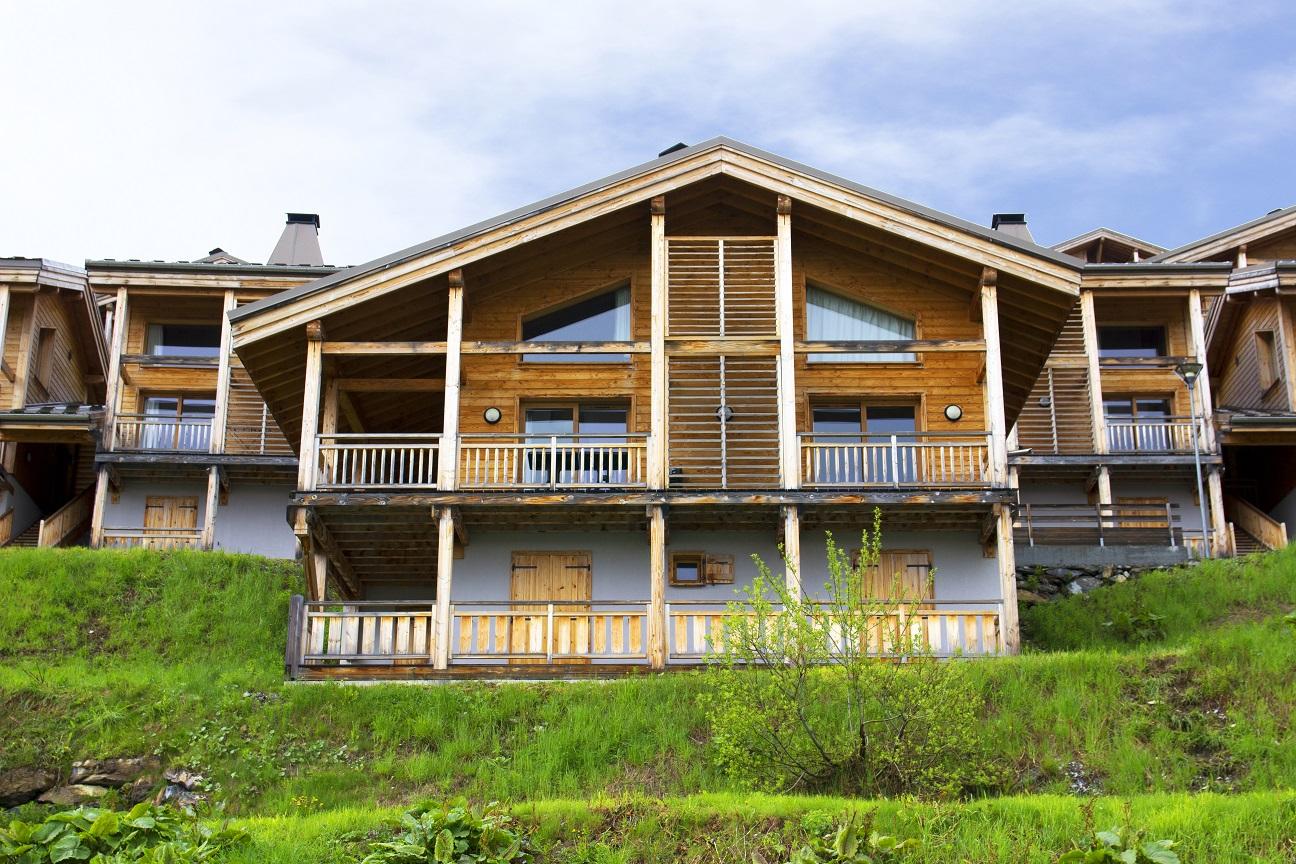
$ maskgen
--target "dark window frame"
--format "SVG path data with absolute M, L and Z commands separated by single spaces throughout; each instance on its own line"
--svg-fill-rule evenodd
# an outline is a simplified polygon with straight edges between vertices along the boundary
M 527 335 L 528 326 L 548 317 L 557 316 L 564 312 L 607 296 L 625 291 L 628 327 L 625 341 L 633 341 L 634 327 L 634 279 L 627 278 L 606 285 L 559 304 L 519 316 L 517 332 L 519 341 L 540 343 L 562 341 L 569 341 Z M 519 364 L 533 364 L 626 365 L 632 361 L 631 354 L 604 354 L 523 354 L 519 356 Z M 613 338 L 586 341 L 624 341 Z M 613 304 L 608 311 L 616 309 L 620 304 Z

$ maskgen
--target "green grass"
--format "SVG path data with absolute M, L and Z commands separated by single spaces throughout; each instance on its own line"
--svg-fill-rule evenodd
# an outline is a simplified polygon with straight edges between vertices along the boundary
M 418 686 L 291 685 L 281 681 L 287 600 L 302 578 L 292 565 L 224 554 L 12 550 L 0 555 L 0 703 L 0 768 L 39 764 L 66 767 L 73 759 L 151 753 L 208 771 L 231 814 L 250 820 L 261 861 L 297 861 L 335 849 L 337 834 L 371 828 L 411 802 L 457 796 L 519 802 L 519 813 L 535 811 L 538 830 L 574 861 L 656 860 L 668 848 L 693 861 L 728 860 L 693 846 L 721 836 L 730 851 L 787 828 L 802 810 L 846 806 L 822 799 L 751 799 L 718 772 L 710 757 L 701 695 L 708 686 L 704 674 L 682 674 L 605 683 Z M 895 834 L 907 824 L 953 851 L 929 852 L 925 860 L 1040 860 L 1079 827 L 1079 801 L 1069 795 L 1077 776 L 1107 794 L 1132 798 L 1139 819 L 1206 850 L 1220 843 L 1275 861 L 1290 827 L 1295 784 L 1296 628 L 1283 618 L 1296 604 L 1296 551 L 1240 562 L 1219 562 L 1138 580 L 1024 612 L 1031 647 L 1023 657 L 961 664 L 985 698 L 983 738 L 1011 777 L 998 798 L 967 804 L 870 803 Z M 617 828 L 614 813 L 638 806 L 634 830 Z M 978 843 L 996 852 L 987 858 L 970 855 Z M 743 815 L 750 802 L 769 818 Z

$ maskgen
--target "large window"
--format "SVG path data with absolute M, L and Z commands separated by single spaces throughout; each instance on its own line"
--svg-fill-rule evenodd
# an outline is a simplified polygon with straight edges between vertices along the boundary
M 579 444 L 596 445 L 624 444 L 628 426 L 628 410 L 624 405 L 592 404 L 549 404 L 524 408 L 523 413 L 527 446 L 523 467 L 523 483 L 546 485 L 553 480 L 560 484 L 581 485 L 615 485 L 627 483 L 629 453 L 623 448 L 581 448 Z
M 1178 449 L 1176 429 L 1170 422 L 1170 403 L 1168 399 L 1157 397 L 1111 397 L 1104 399 L 1104 413 L 1108 427 L 1109 449 L 1114 452 L 1123 451 L 1168 451 Z
M 1098 328 L 1099 356 L 1103 358 L 1151 358 L 1167 356 L 1166 331 L 1164 326 L 1103 326 Z
M 522 334 L 523 341 L 550 342 L 573 341 L 629 341 L 631 337 L 630 316 L 630 287 L 626 284 L 609 291 L 592 296 L 552 311 L 539 314 L 522 322 Z M 527 354 L 522 358 L 527 362 L 629 362 L 629 354 Z
M 816 483 L 847 484 L 886 482 L 914 482 L 917 474 L 915 443 L 917 430 L 916 411 L 913 405 L 849 403 L 819 405 L 812 407 L 812 430 L 817 447 L 813 467 Z
M 210 445 L 211 422 L 215 412 L 215 399 L 205 396 L 185 396 L 149 396 L 144 401 L 144 418 L 139 422 L 141 446 L 145 449 L 191 451 L 207 451 Z
M 187 324 L 148 324 L 146 336 L 146 351 L 149 355 L 164 357 L 205 358 L 218 358 L 220 350 L 221 328 L 217 325 Z
M 807 285 L 807 338 L 812 341 L 894 341 L 915 339 L 916 328 L 914 321 L 876 307 L 835 294 L 812 285 Z M 917 356 L 911 353 L 862 354 L 833 353 L 808 355 L 811 362 L 914 362 Z

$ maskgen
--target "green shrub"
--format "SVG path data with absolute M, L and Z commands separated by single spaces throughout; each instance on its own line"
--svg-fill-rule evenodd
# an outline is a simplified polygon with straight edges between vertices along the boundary
M 516 828 L 510 814 L 492 805 L 484 811 L 461 805 L 405 813 L 401 821 L 403 830 L 392 840 L 372 844 L 371 853 L 363 859 L 362 864 L 491 864 L 523 864 L 532 860 L 532 851 L 528 837 Z
M 171 864 L 189 864 L 214 860 L 227 849 L 244 841 L 246 832 L 227 828 L 216 830 L 170 809 L 155 807 L 145 802 L 124 813 L 87 807 L 54 813 L 38 824 L 14 820 L 5 828 L 0 828 L 0 861 L 28 864 L 88 861 L 92 864 L 116 864 L 120 862 L 167 862 Z

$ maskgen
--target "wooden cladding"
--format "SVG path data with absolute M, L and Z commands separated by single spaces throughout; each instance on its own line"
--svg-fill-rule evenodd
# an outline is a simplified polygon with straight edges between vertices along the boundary
M 775 313 L 775 242 L 773 238 L 759 237 L 691 238 L 667 238 L 668 336 L 774 336 L 777 332 Z
M 775 357 L 714 356 L 710 357 L 671 357 L 668 361 L 670 386 L 668 405 L 669 452 L 669 484 L 671 488 L 776 488 L 780 485 L 779 461 L 777 362 Z

